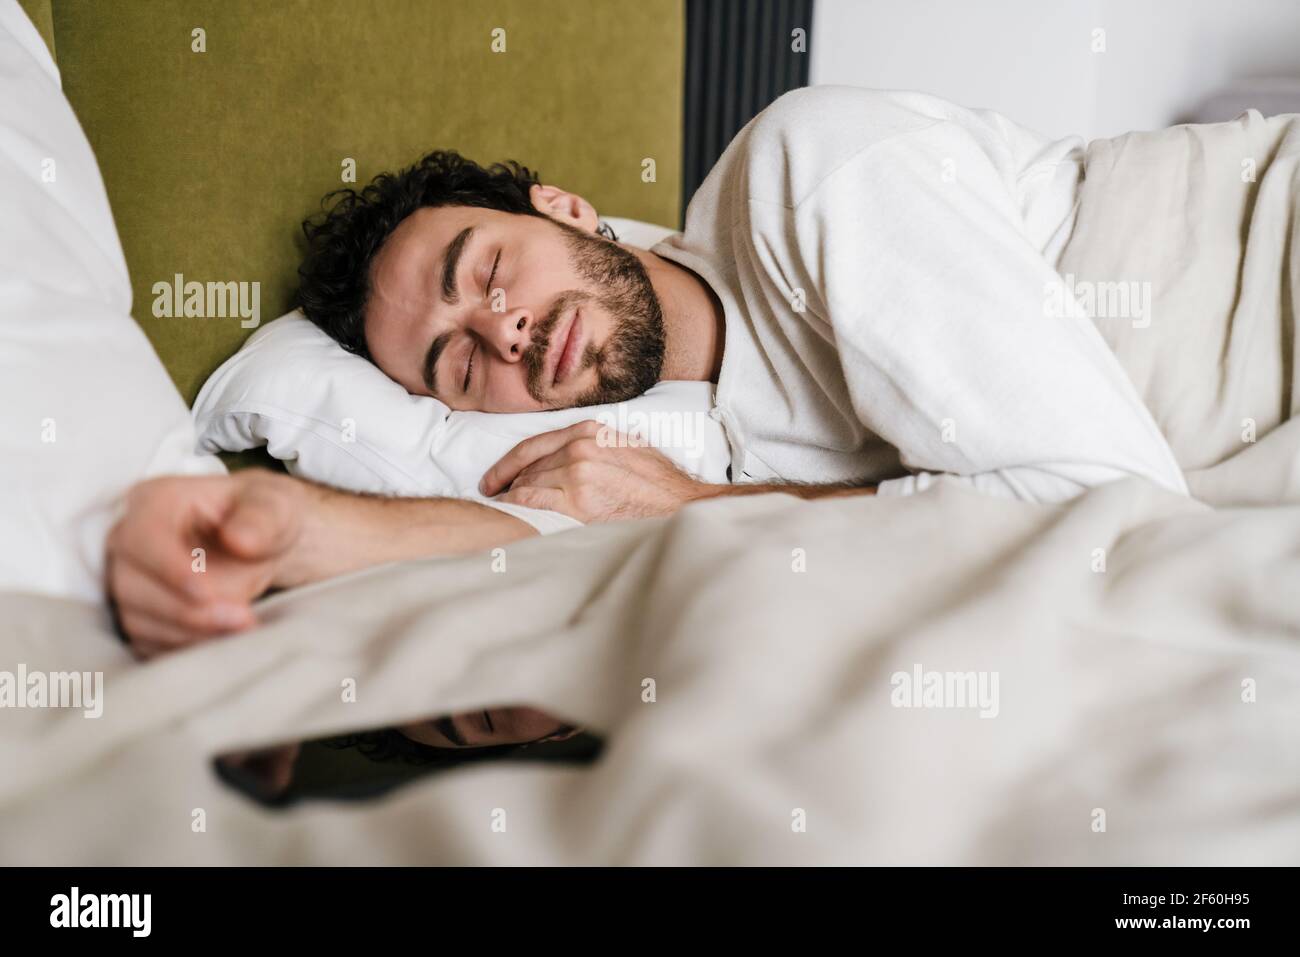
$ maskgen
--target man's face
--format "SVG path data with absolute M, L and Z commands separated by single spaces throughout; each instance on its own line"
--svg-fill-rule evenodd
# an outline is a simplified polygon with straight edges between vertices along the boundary
M 598 236 L 549 218 L 465 207 L 422 208 L 401 222 L 374 258 L 365 321 L 368 348 L 377 366 L 411 393 L 436 397 L 453 409 L 492 412 L 522 412 L 627 401 L 657 383 L 663 360 L 664 336 L 660 304 L 642 264 L 631 252 Z
M 536 709 L 522 707 L 505 707 L 453 715 L 400 727 L 399 731 L 410 739 L 424 745 L 443 748 L 472 748 L 567 739 L 577 733 L 577 730 Z

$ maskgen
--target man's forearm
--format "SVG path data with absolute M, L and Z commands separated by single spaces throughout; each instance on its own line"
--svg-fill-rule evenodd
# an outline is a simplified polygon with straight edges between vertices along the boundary
M 470 501 L 448 498 L 425 499 L 393 498 L 348 493 L 307 482 L 300 482 L 304 519 L 302 535 L 283 564 L 277 586 L 292 587 L 340 575 L 361 568 L 398 560 L 466 553 L 490 548 L 538 534 L 530 525 L 499 510 Z
M 704 486 L 705 491 L 699 498 L 706 498 L 781 493 L 793 495 L 805 499 L 814 499 L 875 494 L 875 486 L 856 485 L 849 483 L 822 484 L 780 483 L 739 483 L 735 484 L 711 484 Z

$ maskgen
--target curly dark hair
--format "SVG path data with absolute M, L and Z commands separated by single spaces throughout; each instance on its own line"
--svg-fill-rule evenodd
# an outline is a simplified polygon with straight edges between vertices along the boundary
M 398 225 L 410 214 L 424 207 L 467 206 L 544 217 L 532 204 L 528 191 L 541 181 L 537 173 L 511 160 L 484 168 L 454 151 L 436 150 L 396 174 L 382 172 L 360 191 L 349 188 L 333 191 L 321 199 L 322 212 L 301 223 L 309 250 L 298 271 L 300 282 L 295 303 L 309 319 L 349 351 L 369 359 L 364 332 L 364 311 L 369 294 L 369 269 L 375 255 Z

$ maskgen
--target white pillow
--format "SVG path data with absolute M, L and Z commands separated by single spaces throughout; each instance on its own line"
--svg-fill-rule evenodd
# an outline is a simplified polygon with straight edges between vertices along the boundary
M 436 398 L 413 396 L 368 361 L 351 354 L 296 311 L 263 326 L 206 382 L 193 407 L 201 449 L 239 451 L 263 445 L 294 474 L 332 486 L 357 491 L 404 496 L 451 496 L 483 501 L 476 488 L 486 469 L 524 438 L 590 418 L 642 436 L 693 475 L 708 482 L 726 482 L 730 455 L 723 427 L 709 415 L 713 402 L 713 384 L 700 382 L 663 382 L 628 403 L 535 413 L 497 414 L 452 411 Z M 630 221 L 610 220 L 621 240 L 652 244 L 672 231 Z M 490 503 L 528 521 L 544 533 L 578 524 L 555 514 Z

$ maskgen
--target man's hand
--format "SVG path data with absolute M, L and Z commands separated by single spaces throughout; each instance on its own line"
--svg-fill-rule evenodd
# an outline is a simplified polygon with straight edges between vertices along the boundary
M 821 485 L 777 484 L 709 484 L 690 477 L 655 449 L 590 419 L 567 428 L 535 436 L 521 442 L 490 469 L 480 483 L 480 493 L 491 496 L 508 489 L 501 500 L 524 506 L 559 511 L 586 523 L 669 515 L 690 502 L 717 497 L 781 493 L 807 499 L 875 494 L 873 487 L 852 483 Z
M 161 478 L 137 484 L 128 494 L 125 514 L 110 533 L 107 545 L 107 585 L 121 624 L 138 655 L 148 657 L 200 640 L 247 629 L 257 623 L 250 604 L 274 585 L 283 583 L 284 562 L 303 531 L 302 485 L 291 478 L 262 470 L 246 470 L 227 476 Z
M 256 625 L 251 605 L 271 587 L 296 587 L 381 563 L 485 550 L 537 534 L 530 524 L 477 502 L 449 499 L 388 498 L 347 493 L 264 470 L 246 469 L 228 476 L 161 478 L 138 484 L 128 493 L 125 514 L 110 533 L 107 545 L 107 585 L 121 624 L 135 651 L 144 658 Z
M 485 474 L 479 489 L 491 497 L 509 488 L 502 501 L 533 508 L 560 511 L 586 523 L 669 515 L 691 501 L 719 494 L 719 487 L 699 482 L 680 470 L 659 451 L 590 419 L 567 428 L 534 436 L 518 444 Z

